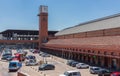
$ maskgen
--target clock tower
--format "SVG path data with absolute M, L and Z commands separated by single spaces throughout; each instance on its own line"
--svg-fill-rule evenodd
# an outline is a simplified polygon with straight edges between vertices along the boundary
M 39 18 L 39 48 L 41 48 L 42 44 L 42 43 L 46 43 L 48 39 L 48 6 L 41 5 L 39 11 L 40 9 L 40 13 L 38 14 Z

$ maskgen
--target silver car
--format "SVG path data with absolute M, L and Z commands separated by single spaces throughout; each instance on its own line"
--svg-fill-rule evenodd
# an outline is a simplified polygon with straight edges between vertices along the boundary
M 99 67 L 90 67 L 90 70 L 89 70 L 91 74 L 99 74 L 99 73 L 101 70 L 101 68 Z
M 76 68 L 80 69 L 81 68 L 89 68 L 89 65 L 88 65 L 84 63 L 78 63 L 77 65 L 76 63 Z

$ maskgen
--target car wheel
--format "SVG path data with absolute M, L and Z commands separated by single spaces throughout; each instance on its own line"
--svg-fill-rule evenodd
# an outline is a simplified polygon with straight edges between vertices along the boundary
M 55 68 L 52 68 L 53 71 Z
M 91 70 L 90 73 L 91 74 L 92 74 Z

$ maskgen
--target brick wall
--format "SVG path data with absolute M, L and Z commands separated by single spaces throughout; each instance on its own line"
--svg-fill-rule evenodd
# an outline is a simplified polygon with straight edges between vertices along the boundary
M 74 34 L 74 38 L 79 38 L 86 37 L 86 32 L 84 33 L 80 33 Z
M 87 35 L 85 36 L 90 37 L 96 37 L 103 36 L 104 35 L 103 30 L 98 30 L 100 31 L 93 31 L 87 32 Z

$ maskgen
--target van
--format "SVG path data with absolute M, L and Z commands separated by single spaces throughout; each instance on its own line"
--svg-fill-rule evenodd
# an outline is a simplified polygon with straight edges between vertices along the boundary
M 9 72 L 12 71 L 16 71 L 22 67 L 22 63 L 17 60 L 12 60 L 14 61 L 10 61 L 9 64 Z

